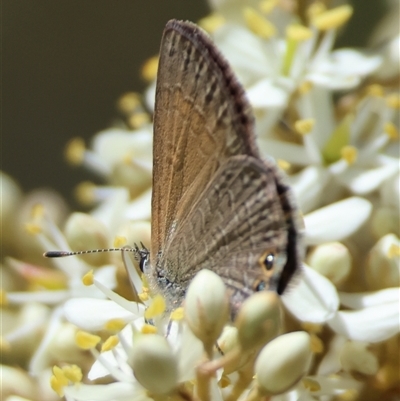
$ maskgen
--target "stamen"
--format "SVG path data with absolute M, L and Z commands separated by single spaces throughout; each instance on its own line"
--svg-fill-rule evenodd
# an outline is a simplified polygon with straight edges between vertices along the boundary
M 143 65 L 141 71 L 141 75 L 144 80 L 148 82 L 151 82 L 156 78 L 157 74 L 159 60 L 159 56 L 157 55 L 148 59 Z
M 95 348 L 97 344 L 102 340 L 99 336 L 91 334 L 87 332 L 83 331 L 79 331 L 76 333 L 75 340 L 76 344 L 81 348 L 85 350 L 92 349 L 90 348 Z
M 391 122 L 388 122 L 384 124 L 384 132 L 388 135 L 391 140 L 395 140 L 399 139 L 399 132 L 396 126 Z
M 139 113 L 134 113 L 128 120 L 129 126 L 133 129 L 137 129 L 141 127 L 146 124 L 150 123 L 150 117 L 148 113 L 142 112 L 137 112 Z
M 318 29 L 322 31 L 333 29 L 337 29 L 343 25 L 349 20 L 353 13 L 353 8 L 348 5 L 344 5 L 329 10 L 322 13 L 313 17 L 311 23 Z
M 396 257 L 400 257 L 400 246 L 395 244 L 391 244 L 388 250 L 387 255 L 389 259 L 392 259 Z
M 313 392 L 320 391 L 321 387 L 318 382 L 310 378 L 307 377 L 302 379 L 302 383 L 305 388 L 311 392 Z
M 45 213 L 45 210 L 43 204 L 39 203 L 38 203 L 34 205 L 31 210 L 31 215 L 32 219 L 42 219 Z
M 288 39 L 294 40 L 298 42 L 308 40 L 312 35 L 312 30 L 302 25 L 298 24 L 292 24 L 287 27 L 286 31 L 286 35 Z
M 141 332 L 144 334 L 156 334 L 157 332 L 157 328 L 155 326 L 147 324 L 146 324 L 142 326 Z
M 85 286 L 89 286 L 93 285 L 94 281 L 94 278 L 93 269 L 92 269 L 82 277 L 82 282 Z
M 298 91 L 300 95 L 304 95 L 310 92 L 314 85 L 313 84 L 311 81 L 303 81 L 298 87 Z
M 135 92 L 128 92 L 120 97 L 117 103 L 117 107 L 118 109 L 122 114 L 129 115 L 133 113 L 140 107 L 141 107 L 141 95 Z
M 358 155 L 358 151 L 357 150 L 354 146 L 348 145 L 349 146 L 344 146 L 341 150 L 341 157 L 350 165 L 354 164 L 354 163 L 356 160 Z
M 104 326 L 106 330 L 117 332 L 121 331 L 126 325 L 126 322 L 122 319 L 114 318 L 116 319 L 112 319 L 107 322 L 106 322 L 105 326 Z
M 26 223 L 25 226 L 25 231 L 32 235 L 36 235 L 41 233 L 42 231 L 42 227 L 37 224 L 31 223 Z
M 89 206 L 96 202 L 96 199 L 95 192 L 96 186 L 92 182 L 86 181 L 79 184 L 78 185 L 75 189 L 74 194 L 75 192 L 75 197 L 78 201 L 80 204 Z
M 324 350 L 324 344 L 322 340 L 316 335 L 314 334 L 312 334 L 310 335 L 311 339 L 311 349 L 314 354 L 321 354 Z
M 384 90 L 382 86 L 378 84 L 371 84 L 373 85 L 369 85 L 366 89 L 366 94 L 367 96 L 378 97 L 383 97 L 384 93 Z
M 171 312 L 170 317 L 171 320 L 178 321 L 183 319 L 184 317 L 184 308 L 182 307 L 180 307 Z
M 244 10 L 244 16 L 246 23 L 251 31 L 258 36 L 264 39 L 268 39 L 272 37 L 276 34 L 276 29 L 274 25 L 267 20 L 260 14 L 254 9 L 250 7 L 246 7 Z
M 105 352 L 115 348 L 115 346 L 119 344 L 119 340 L 117 336 L 116 335 L 112 335 L 114 336 L 111 336 L 103 343 L 101 348 L 101 352 Z
M 85 149 L 86 151 L 84 140 L 79 137 L 71 139 L 68 143 L 67 143 L 64 154 L 67 161 L 71 164 L 77 166 L 77 165 L 81 165 L 84 159 Z
M 326 6 L 323 2 L 319 1 L 316 1 L 309 6 L 307 10 L 307 15 L 310 20 L 314 19 L 316 16 L 320 15 L 326 11 Z
M 278 3 L 278 0 L 261 0 L 259 3 L 258 7 L 260 11 L 264 14 L 268 14 L 275 8 Z
M 145 310 L 144 317 L 147 319 L 151 319 L 155 317 L 159 316 L 163 314 L 166 308 L 166 304 L 164 298 L 159 294 L 157 294 L 152 300 L 152 302 L 149 307 Z
M 76 365 L 70 365 L 62 367 L 62 370 L 64 374 L 67 379 L 74 383 L 80 383 L 82 380 L 83 375 L 80 367 Z
M 211 33 L 215 32 L 218 28 L 225 24 L 225 19 L 221 14 L 217 13 L 213 13 L 208 16 L 199 20 L 198 24 L 199 26 L 209 33 Z
M 288 171 L 290 169 L 291 165 L 290 163 L 285 160 L 281 159 L 277 159 L 277 163 L 278 167 L 284 171 Z
M 294 123 L 295 131 L 301 135 L 304 135 L 309 134 L 312 130 L 315 124 L 315 119 L 311 118 L 307 119 L 298 120 Z
M 386 103 L 388 107 L 395 109 L 400 109 L 400 95 L 396 93 L 391 93 L 393 94 L 389 94 L 386 98 Z

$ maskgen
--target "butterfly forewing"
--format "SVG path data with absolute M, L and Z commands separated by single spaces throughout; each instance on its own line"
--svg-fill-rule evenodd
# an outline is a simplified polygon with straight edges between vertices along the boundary
M 163 250 L 167 237 L 172 234 L 178 206 L 184 197 L 188 209 L 206 186 L 221 163 L 232 155 L 245 154 L 257 156 L 257 150 L 252 133 L 253 123 L 249 105 L 240 86 L 237 82 L 228 65 L 205 34 L 193 24 L 186 22 L 170 21 L 165 29 L 161 45 L 156 91 L 156 99 L 154 121 L 152 224 L 152 234 L 151 257 L 153 262 L 157 254 Z M 196 187 L 187 191 L 196 178 Z
M 283 182 L 274 164 L 260 159 L 254 138 L 252 114 L 242 88 L 234 76 L 229 66 L 205 33 L 192 23 L 170 20 L 165 29 L 161 45 L 158 71 L 154 120 L 152 220 L 152 239 L 150 257 L 154 290 L 164 292 L 170 308 L 181 304 L 190 280 L 202 268 L 211 269 L 221 276 L 230 290 L 233 309 L 237 310 L 244 298 L 259 288 L 274 289 L 282 292 L 299 264 L 300 257 L 295 212 L 290 191 Z M 275 259 L 274 267 L 270 272 L 263 271 L 262 258 L 271 251 Z

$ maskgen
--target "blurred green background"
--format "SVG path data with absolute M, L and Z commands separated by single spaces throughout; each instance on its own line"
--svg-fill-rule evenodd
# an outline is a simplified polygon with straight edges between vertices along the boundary
M 72 137 L 79 136 L 89 139 L 97 132 L 107 127 L 116 115 L 115 104 L 119 96 L 128 91 L 142 91 L 146 86 L 139 76 L 140 68 L 144 61 L 157 53 L 163 28 L 167 20 L 174 18 L 196 21 L 208 13 L 208 6 L 205 0 L 36 0 L 2 0 L 2 129 L 1 168 L 15 178 L 26 191 L 39 187 L 52 187 L 60 192 L 71 202 L 73 187 L 82 180 L 95 178 L 81 168 L 72 168 L 63 160 L 63 150 L 66 143 Z M 356 10 L 352 21 L 337 45 L 363 46 L 376 21 L 383 15 L 385 0 L 359 0 L 353 2 Z

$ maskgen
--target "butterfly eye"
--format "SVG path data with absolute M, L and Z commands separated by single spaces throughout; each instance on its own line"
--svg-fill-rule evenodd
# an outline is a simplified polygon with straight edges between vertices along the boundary
M 274 264 L 274 254 L 272 253 L 268 253 L 265 257 L 263 263 L 263 265 L 267 271 L 271 270 L 273 268 Z

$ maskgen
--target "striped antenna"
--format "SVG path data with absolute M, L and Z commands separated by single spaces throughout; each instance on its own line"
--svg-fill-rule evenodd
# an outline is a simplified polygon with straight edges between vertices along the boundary
M 71 256 L 87 254 L 95 253 L 108 252 L 121 251 L 132 252 L 138 255 L 141 255 L 141 253 L 148 253 L 147 248 L 140 242 L 141 248 L 138 247 L 135 243 L 133 248 L 128 246 L 120 248 L 96 249 L 92 250 L 74 251 L 48 251 L 43 254 L 44 257 L 49 258 L 57 258 Z

